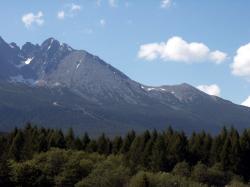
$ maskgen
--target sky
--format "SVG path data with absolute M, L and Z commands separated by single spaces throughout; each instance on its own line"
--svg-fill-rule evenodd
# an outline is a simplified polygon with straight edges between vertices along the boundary
M 40 44 L 49 37 L 53 37 L 72 46 L 76 49 L 83 49 L 101 58 L 126 74 L 132 79 L 146 85 L 154 86 L 178 84 L 186 82 L 209 94 L 219 96 L 238 104 L 250 105 L 250 25 L 249 21 L 250 15 L 250 1 L 244 0 L 203 0 L 199 1 L 194 0 L 84 0 L 9 0 L 0 2 L 0 21 L 1 25 L 0 36 L 7 42 L 15 42 L 21 46 L 27 41 Z

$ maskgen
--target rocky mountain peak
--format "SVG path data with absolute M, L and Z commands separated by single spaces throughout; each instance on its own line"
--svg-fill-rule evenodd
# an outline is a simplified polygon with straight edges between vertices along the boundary
M 48 39 L 44 41 L 41 45 L 41 49 L 44 51 L 48 51 L 50 50 L 54 51 L 59 49 L 58 48 L 60 47 L 60 42 L 53 38 L 48 38 Z

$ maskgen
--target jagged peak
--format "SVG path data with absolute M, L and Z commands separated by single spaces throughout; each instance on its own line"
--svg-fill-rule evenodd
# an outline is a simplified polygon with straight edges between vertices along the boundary
M 48 50 L 55 47 L 58 48 L 60 46 L 60 42 L 57 40 L 51 37 L 51 38 L 46 39 L 41 45 L 41 48 L 44 50 Z
M 47 39 L 41 44 L 41 48 L 44 50 L 50 50 L 51 48 L 69 51 L 73 51 L 74 49 L 72 47 L 65 43 L 61 42 L 60 42 L 56 39 L 52 37 L 51 37 Z
M 54 39 L 56 38 L 51 37 L 47 39 L 42 42 L 42 45 L 46 43 L 51 43 L 55 41 L 59 42 L 57 41 L 59 40 Z

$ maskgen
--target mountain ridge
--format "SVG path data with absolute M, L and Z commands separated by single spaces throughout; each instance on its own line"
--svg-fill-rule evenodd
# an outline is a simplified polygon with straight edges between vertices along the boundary
M 0 110 L 3 114 L 0 118 L 4 121 L 5 125 L 0 124 L 0 131 L 13 128 L 13 126 L 25 121 L 32 121 L 48 127 L 53 127 L 65 129 L 72 126 L 77 131 L 86 131 L 97 134 L 103 131 L 109 134 L 122 134 L 131 129 L 142 131 L 146 129 L 165 129 L 167 124 L 179 129 L 189 132 L 193 130 L 200 130 L 204 129 L 216 132 L 224 125 L 236 125 L 240 129 L 248 127 L 250 120 L 250 108 L 234 104 L 231 102 L 215 96 L 211 96 L 186 83 L 178 85 L 147 86 L 133 80 L 123 73 L 98 57 L 83 50 L 77 50 L 66 44 L 60 42 L 53 38 L 49 38 L 40 45 L 27 42 L 22 47 L 18 47 L 15 43 L 8 43 L 0 39 L 0 89 L 3 91 L 0 94 Z M 7 110 L 10 115 L 15 116 L 15 119 L 10 119 L 5 116 Z M 19 105 L 14 103 L 10 100 L 11 96 L 16 101 Z M 27 103 L 20 101 L 25 99 Z M 11 122 L 14 124 L 8 126 Z

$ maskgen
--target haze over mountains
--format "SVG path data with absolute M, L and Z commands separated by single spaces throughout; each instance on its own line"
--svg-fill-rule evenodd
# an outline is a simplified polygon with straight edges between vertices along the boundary
M 0 131 L 8 131 L 12 129 L 16 126 L 21 126 L 28 121 L 47 127 L 67 129 L 71 126 L 78 133 L 86 131 L 93 135 L 103 132 L 111 135 L 118 134 L 123 134 L 131 129 L 138 131 L 149 129 L 154 129 L 163 130 L 170 125 L 177 129 L 179 129 L 189 132 L 203 129 L 215 133 L 224 125 L 233 125 L 239 129 L 250 127 L 250 108 L 234 104 L 231 102 L 215 96 L 208 95 L 185 83 L 180 85 L 168 86 L 152 87 L 144 85 L 132 80 L 124 74 L 99 58 L 83 50 L 76 50 L 71 47 L 52 38 L 47 39 L 40 45 L 27 42 L 21 48 L 14 43 L 7 43 L 0 36 Z

